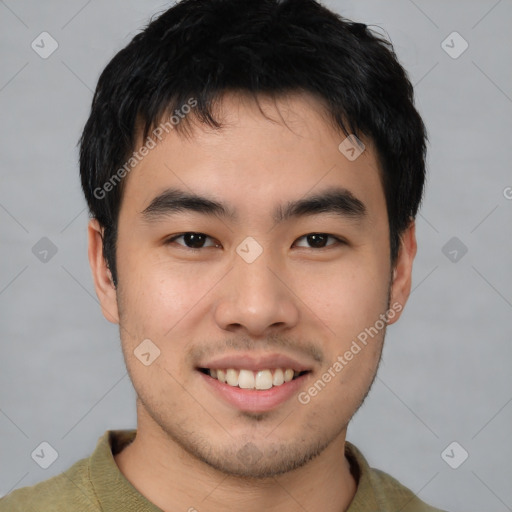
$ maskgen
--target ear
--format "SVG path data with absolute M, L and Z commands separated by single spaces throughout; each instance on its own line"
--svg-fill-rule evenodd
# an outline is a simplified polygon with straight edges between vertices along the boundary
M 415 232 L 415 222 L 411 219 L 409 227 L 402 233 L 399 251 L 393 271 L 393 278 L 391 286 L 390 306 L 398 313 L 388 319 L 388 325 L 397 321 L 408 299 L 411 289 L 413 261 L 417 251 L 417 246 Z
M 88 226 L 88 257 L 91 268 L 97 296 L 98 296 L 104 317 L 110 322 L 118 324 L 119 320 L 117 301 L 117 292 L 113 282 L 111 273 L 103 256 L 103 229 L 100 225 L 97 219 L 90 219 Z

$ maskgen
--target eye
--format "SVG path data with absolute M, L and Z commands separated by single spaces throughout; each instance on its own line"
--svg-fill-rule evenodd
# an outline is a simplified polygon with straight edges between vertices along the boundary
M 303 240 L 313 248 L 323 248 L 329 246 L 343 244 L 344 242 L 340 239 L 332 235 L 327 234 L 323 233 L 310 233 L 312 234 L 305 235 L 296 240 Z M 295 245 L 302 247 L 308 247 L 307 245 L 301 244 L 295 241 Z M 333 243 L 327 243 L 329 239 L 335 240 Z
M 219 247 L 220 245 L 210 237 L 206 234 L 194 232 L 186 232 L 172 237 L 166 241 L 166 244 L 170 244 L 180 239 L 183 239 L 183 243 L 177 242 L 178 244 L 190 249 L 200 249 L 206 247 Z M 206 240 L 210 240 L 210 243 L 205 245 Z

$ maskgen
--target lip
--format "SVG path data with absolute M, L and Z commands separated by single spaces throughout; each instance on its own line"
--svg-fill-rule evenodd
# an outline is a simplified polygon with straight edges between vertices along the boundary
M 279 386 L 275 386 L 267 390 L 258 390 L 244 389 L 223 383 L 198 370 L 197 371 L 206 385 L 213 393 L 232 406 L 242 411 L 256 413 L 268 412 L 276 408 L 281 405 L 299 392 L 300 388 L 304 386 L 305 381 L 311 373 L 307 373 Z
M 275 369 L 280 368 L 285 369 L 290 368 L 298 372 L 311 371 L 312 367 L 305 364 L 291 357 L 281 354 L 274 353 L 256 354 L 254 352 L 250 354 L 230 354 L 208 361 L 204 361 L 197 365 L 197 368 L 214 369 L 227 369 L 231 368 L 239 370 L 244 369 L 255 371 L 267 369 Z

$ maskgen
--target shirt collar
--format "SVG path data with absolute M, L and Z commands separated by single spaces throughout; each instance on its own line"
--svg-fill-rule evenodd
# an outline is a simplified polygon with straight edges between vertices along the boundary
M 143 496 L 125 477 L 119 469 L 113 457 L 135 438 L 136 430 L 108 430 L 99 440 L 96 448 L 91 457 L 90 464 L 90 478 L 103 512 L 127 510 L 135 510 L 139 512 L 163 512 Z

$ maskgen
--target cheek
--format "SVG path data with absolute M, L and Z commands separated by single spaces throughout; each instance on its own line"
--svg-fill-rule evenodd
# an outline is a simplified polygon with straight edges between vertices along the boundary
M 333 264 L 321 271 L 302 272 L 294 278 L 296 293 L 324 324 L 328 336 L 336 338 L 339 342 L 343 343 L 356 336 L 361 330 L 374 324 L 379 315 L 385 311 L 387 306 L 389 285 L 389 269 L 383 266 L 377 258 L 367 258 L 363 256 L 340 264 Z
M 135 261 L 129 261 L 131 273 L 120 278 L 120 295 L 122 303 L 120 310 L 120 332 L 125 362 L 138 393 L 147 401 L 168 393 L 168 389 L 176 385 L 176 379 L 180 382 L 186 382 L 188 377 L 182 357 L 190 340 L 186 331 L 190 329 L 189 316 L 202 295 L 198 285 L 191 285 L 197 281 L 191 279 L 186 273 L 164 272 L 162 268 L 145 263 L 144 271 L 140 272 Z M 158 355 L 147 367 L 137 356 L 150 351 L 151 356 Z M 143 340 L 152 340 L 147 349 L 140 350 Z M 166 407 L 170 406 L 167 400 Z
M 387 310 L 389 283 L 387 270 L 377 265 L 360 265 L 349 270 L 341 270 L 329 273 L 328 279 L 304 279 L 303 288 L 305 294 L 308 290 L 308 303 L 313 305 L 312 309 L 321 322 L 317 321 L 315 326 L 324 329 L 325 335 L 323 349 L 326 362 L 309 385 L 298 398 L 301 404 L 311 403 L 316 409 L 311 414 L 312 421 L 316 421 L 315 416 L 338 425 L 346 423 L 363 400 L 375 376 L 382 348 L 386 325 L 380 317 Z
M 151 338 L 168 346 L 169 340 L 176 340 L 175 334 L 187 323 L 187 319 L 201 311 L 207 301 L 205 295 L 223 275 L 218 272 L 209 271 L 199 265 L 189 264 L 183 265 L 172 263 L 161 258 L 155 259 L 143 254 L 133 252 L 131 256 L 122 258 L 118 265 L 122 305 L 120 313 L 121 319 L 126 329 L 136 333 L 138 338 Z

